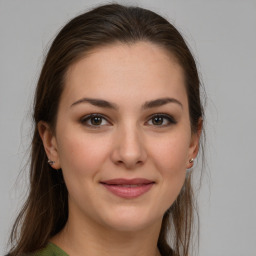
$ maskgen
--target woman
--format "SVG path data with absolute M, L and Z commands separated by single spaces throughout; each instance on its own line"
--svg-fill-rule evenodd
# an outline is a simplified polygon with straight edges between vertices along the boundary
M 59 32 L 48 53 L 37 86 L 34 104 L 34 117 L 35 127 L 31 155 L 30 193 L 26 202 L 14 225 L 11 237 L 13 245 L 9 255 L 145 255 L 149 256 L 162 255 L 188 255 L 191 244 L 194 199 L 191 184 L 191 173 L 186 170 L 191 168 L 198 153 L 202 128 L 203 111 L 200 99 L 200 84 L 194 59 L 179 32 L 163 18 L 151 11 L 140 8 L 111 4 L 96 8 L 73 19 Z

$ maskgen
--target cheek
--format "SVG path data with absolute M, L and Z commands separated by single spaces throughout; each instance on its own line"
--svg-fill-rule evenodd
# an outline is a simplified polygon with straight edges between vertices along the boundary
M 65 137 L 60 138 L 58 146 L 59 150 L 59 154 L 60 162 L 63 173 L 64 178 L 67 188 L 69 192 L 70 202 L 73 206 L 81 208 L 83 212 L 84 211 L 88 211 L 97 199 L 93 193 L 90 192 L 96 188 L 94 187 L 97 182 L 98 173 L 100 173 L 103 164 L 107 156 L 107 149 L 109 143 L 102 143 L 102 138 L 97 138 L 94 136 L 77 132 L 71 133 L 63 132 L 60 134 L 65 134 Z
M 158 143 L 154 143 L 155 146 L 151 148 L 151 152 L 152 158 L 155 162 L 155 165 L 157 165 L 158 169 L 165 173 L 162 174 L 164 175 L 179 174 L 180 172 L 184 172 L 186 169 L 189 150 L 189 139 L 183 134 L 177 134 L 174 136 L 168 136 L 158 139 Z
M 82 176 L 86 176 L 96 174 L 99 169 L 101 165 L 105 160 L 107 156 L 107 148 L 108 142 L 102 140 L 99 136 L 77 133 L 68 134 L 66 131 L 61 133 L 67 136 L 60 138 L 60 142 L 58 146 L 59 151 L 59 155 L 61 167 L 64 173 L 72 172 L 72 175 Z
M 160 170 L 162 178 L 163 178 L 163 183 L 167 186 L 172 190 L 174 190 L 179 189 L 182 185 L 184 181 L 186 170 L 187 162 L 186 164 L 187 156 L 187 148 L 181 143 L 176 143 L 176 141 L 168 141 L 170 142 L 164 144 L 163 147 L 157 152 L 163 152 L 160 154 L 158 153 L 158 157 L 159 161 L 157 162 L 158 166 L 159 171 Z
M 185 138 L 187 137 L 182 134 L 181 135 L 177 134 L 176 136 L 171 136 L 167 138 L 160 140 L 152 150 L 151 153 L 154 164 L 159 173 L 159 183 L 161 186 L 161 193 L 160 197 L 162 198 L 163 213 L 171 206 L 178 196 L 183 185 L 185 180 L 188 154 L 189 146 L 189 138 Z

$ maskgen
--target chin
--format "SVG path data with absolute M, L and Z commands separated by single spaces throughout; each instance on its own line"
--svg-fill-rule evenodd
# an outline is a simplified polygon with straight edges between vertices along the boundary
M 136 209 L 127 209 L 127 206 L 126 209 L 124 209 L 117 211 L 113 211 L 109 214 L 111 215 L 104 216 L 104 225 L 116 231 L 125 232 L 137 232 L 145 229 L 160 223 L 162 222 L 162 215 L 155 216 L 152 212 L 148 211 L 144 211 Z

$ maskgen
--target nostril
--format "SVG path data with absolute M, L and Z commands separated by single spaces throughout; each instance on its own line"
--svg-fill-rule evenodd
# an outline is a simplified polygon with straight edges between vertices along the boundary
M 122 160 L 118 160 L 117 163 L 118 164 L 123 164 L 123 161 Z

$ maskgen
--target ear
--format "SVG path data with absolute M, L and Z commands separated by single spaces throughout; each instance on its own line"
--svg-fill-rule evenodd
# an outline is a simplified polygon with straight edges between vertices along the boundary
M 202 132 L 203 122 L 202 118 L 200 118 L 198 122 L 197 128 L 196 132 L 193 132 L 191 136 L 191 138 L 189 150 L 189 154 L 187 163 L 187 169 L 192 168 L 193 166 L 193 162 L 194 160 L 197 156 L 199 149 L 199 145 L 200 137 Z
M 47 154 L 48 159 L 54 162 L 55 163 L 51 164 L 51 167 L 55 169 L 61 169 L 60 164 L 58 151 L 56 138 L 52 131 L 52 130 L 47 122 L 41 121 L 40 121 L 37 126 L 39 134 L 42 140 L 46 154 Z

